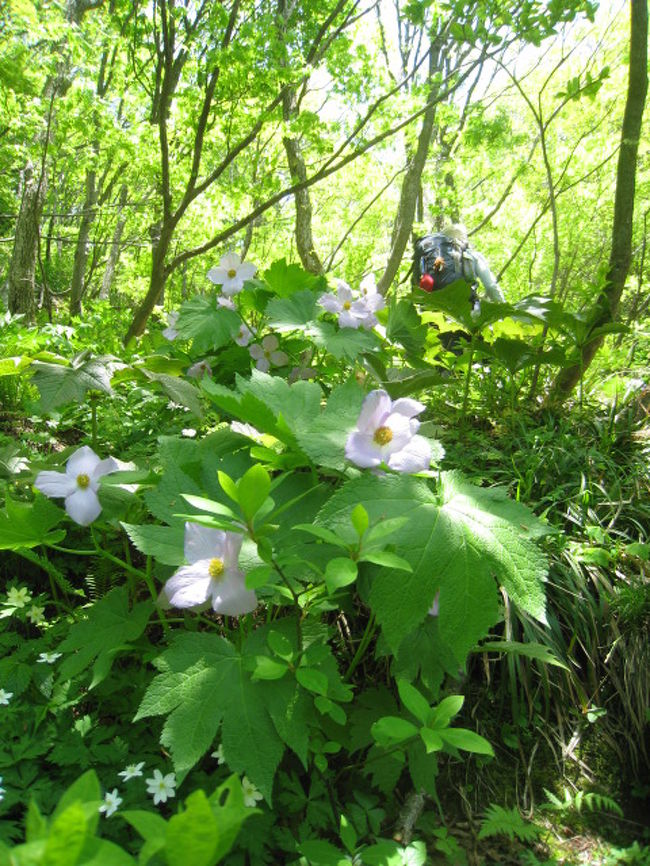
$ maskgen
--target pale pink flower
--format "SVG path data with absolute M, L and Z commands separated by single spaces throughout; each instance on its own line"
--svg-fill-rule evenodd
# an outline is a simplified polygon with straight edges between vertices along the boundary
M 195 363 L 187 369 L 187 376 L 193 378 L 200 379 L 205 376 L 212 376 L 212 369 L 210 365 L 207 361 L 203 360 Z
M 185 557 L 189 564 L 178 569 L 166 583 L 158 600 L 164 606 L 193 609 L 211 605 L 214 611 L 231 616 L 240 616 L 255 609 L 257 602 L 255 593 L 245 588 L 245 574 L 239 569 L 238 559 L 243 539 L 241 534 L 205 527 L 188 521 L 185 525 L 185 538 L 184 547 Z
M 233 252 L 229 252 L 222 257 L 218 266 L 209 270 L 207 276 L 214 283 L 222 286 L 223 295 L 231 296 L 241 292 L 245 282 L 253 277 L 258 268 L 250 262 L 241 262 L 240 256 Z
M 167 327 L 162 332 L 163 337 L 172 342 L 178 335 L 178 331 L 175 326 L 176 326 L 180 313 L 178 312 L 170 312 L 167 317 Z
M 382 390 L 374 390 L 365 397 L 357 424 L 357 429 L 348 436 L 345 448 L 346 457 L 358 466 L 366 469 L 383 465 L 400 472 L 416 472 L 428 469 L 431 459 L 431 445 L 425 438 L 416 435 L 419 425 L 414 416 L 423 411 L 424 405 L 410 398 L 400 398 L 393 403 L 387 392 Z
M 87 446 L 83 446 L 72 454 L 67 463 L 65 472 L 45 471 L 39 473 L 35 479 L 34 486 L 48 497 L 53 498 L 63 497 L 65 502 L 65 510 L 76 523 L 86 526 L 93 522 L 101 512 L 101 506 L 97 494 L 100 477 L 120 469 L 118 462 L 112 457 L 102 460 Z
M 237 334 L 234 339 L 236 344 L 243 347 L 246 347 L 254 336 L 253 332 L 248 327 L 245 323 L 242 323 Z
M 248 348 L 251 356 L 256 362 L 256 368 L 262 372 L 268 372 L 271 366 L 285 366 L 288 362 L 288 357 L 286 353 L 282 351 L 278 351 L 279 343 L 277 337 L 271 334 L 264 337 L 260 344 L 254 344 Z
M 235 304 L 231 297 L 217 296 L 217 305 L 220 307 L 232 310 L 236 310 Z

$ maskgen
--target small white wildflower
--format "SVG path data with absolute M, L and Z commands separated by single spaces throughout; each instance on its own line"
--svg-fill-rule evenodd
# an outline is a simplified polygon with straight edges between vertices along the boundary
M 0 775 L 0 801 L 1 803 L 4 798 L 5 790 L 5 788 L 1 786 L 2 781 L 2 777 Z
M 6 604 L 16 608 L 23 608 L 32 600 L 28 590 L 24 587 L 19 588 L 11 587 L 7 593 L 7 597 Z
M 241 262 L 240 256 L 233 252 L 227 252 L 220 260 L 219 266 L 210 269 L 207 274 L 208 279 L 217 285 L 221 285 L 223 294 L 227 296 L 232 296 L 242 291 L 245 282 L 253 278 L 258 268 L 250 262 Z
M 167 799 L 175 796 L 176 779 L 174 772 L 163 776 L 160 770 L 155 768 L 153 777 L 145 780 L 147 785 L 147 793 L 153 796 L 154 806 L 161 802 L 165 803 Z
M 254 344 L 249 347 L 249 354 L 256 362 L 256 368 L 262 372 L 268 372 L 271 366 L 283 366 L 287 364 L 289 359 L 286 353 L 282 351 L 277 351 L 279 344 L 277 337 L 273 334 L 269 334 L 262 339 L 261 344 Z
M 203 360 L 204 361 L 199 361 L 189 367 L 187 371 L 187 376 L 193 378 L 200 379 L 205 376 L 212 377 L 212 370 L 211 366 L 207 361 Z
M 195 438 L 197 434 L 196 430 L 192 428 L 182 428 L 181 433 L 184 437 L 189 438 Z
M 170 312 L 167 317 L 167 327 L 162 332 L 163 337 L 172 342 L 178 335 L 178 332 L 175 326 L 176 326 L 180 313 L 178 312 Z
M 120 797 L 119 797 L 117 788 L 114 788 L 112 792 L 106 792 L 103 803 L 99 807 L 98 811 L 105 814 L 108 819 L 119 807 L 124 800 Z
M 86 526 L 93 522 L 99 515 L 102 509 L 97 494 L 100 477 L 115 471 L 121 467 L 113 457 L 101 460 L 89 446 L 83 446 L 73 453 L 66 463 L 66 472 L 44 471 L 39 473 L 35 479 L 34 486 L 48 497 L 64 497 L 66 513 L 78 524 Z
M 218 765 L 223 765 L 225 762 L 225 758 L 223 752 L 223 746 L 221 743 L 216 750 L 211 753 L 210 757 L 215 758 L 217 761 Z
M 41 652 L 37 660 L 37 663 L 41 663 L 52 664 L 59 658 L 60 658 L 62 654 L 57 652 Z
M 144 762 L 139 762 L 141 763 L 127 765 L 125 769 L 119 772 L 118 774 L 125 782 L 133 778 L 137 777 L 141 777 L 143 775 L 142 770 L 144 766 Z
M 31 621 L 33 625 L 41 625 L 45 620 L 44 614 L 45 608 L 37 605 L 33 605 L 30 609 L 27 614 L 27 618 Z
M 13 692 L 9 692 L 4 689 L 0 688 L 0 705 L 9 705 L 10 700 L 13 696 Z
M 242 779 L 242 789 L 244 797 L 244 804 L 248 807 L 255 807 L 257 801 L 263 800 L 263 795 L 258 790 L 248 779 L 245 775 Z

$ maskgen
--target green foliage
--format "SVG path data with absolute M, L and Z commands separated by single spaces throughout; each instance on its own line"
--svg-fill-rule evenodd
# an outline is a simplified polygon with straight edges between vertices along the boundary
M 516 838 L 522 841 L 531 841 L 537 838 L 540 832 L 537 826 L 524 819 L 517 808 L 506 809 L 493 803 L 486 811 L 479 833 L 479 839 L 502 835 L 512 839 Z

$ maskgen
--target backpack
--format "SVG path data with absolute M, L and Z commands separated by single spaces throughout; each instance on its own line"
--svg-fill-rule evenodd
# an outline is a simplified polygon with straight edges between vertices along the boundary
M 427 292 L 441 289 L 460 279 L 473 283 L 474 277 L 470 264 L 464 260 L 463 254 L 467 247 L 459 242 L 451 239 L 441 233 L 434 233 L 416 239 L 414 245 L 414 257 L 412 273 L 413 286 Z

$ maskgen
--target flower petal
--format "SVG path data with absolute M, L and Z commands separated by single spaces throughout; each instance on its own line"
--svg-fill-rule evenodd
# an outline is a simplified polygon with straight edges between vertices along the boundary
M 345 447 L 345 453 L 347 458 L 361 468 L 369 468 L 377 466 L 382 462 L 382 456 L 379 448 L 374 442 L 372 436 L 356 431 L 348 436 Z
M 111 457 L 99 461 L 92 473 L 92 478 L 96 480 L 104 475 L 120 470 L 119 462 L 115 459 Z
M 192 608 L 202 604 L 209 598 L 213 581 L 208 571 L 210 560 L 204 559 L 190 565 L 184 566 L 177 570 L 162 588 L 171 606 L 181 608 Z
M 76 479 L 79 474 L 93 475 L 96 468 L 100 461 L 99 457 L 95 453 L 89 446 L 83 446 L 73 453 L 66 463 L 66 473 L 72 476 Z
M 267 334 L 262 340 L 262 346 L 265 352 L 269 353 L 278 349 L 279 343 L 277 337 L 273 334 Z
M 425 405 L 411 398 L 399 398 L 392 404 L 392 412 L 398 413 L 410 418 L 412 418 L 426 409 Z
M 243 262 L 237 269 L 238 273 L 238 277 L 244 281 L 251 279 L 257 271 L 257 266 L 250 262 Z
M 230 297 L 231 296 L 237 294 L 243 290 L 243 280 L 236 275 L 235 277 L 229 278 L 223 283 L 222 290 L 223 294 Z
M 65 509 L 69 516 L 79 525 L 86 526 L 93 522 L 101 512 L 101 505 L 95 492 L 90 487 L 84 488 L 77 487 L 75 491 L 65 498 Z
M 387 392 L 381 389 L 377 389 L 370 392 L 364 399 L 357 424 L 359 431 L 373 435 L 377 428 L 381 426 L 384 420 L 391 411 L 391 400 Z
M 225 537 L 222 552 L 222 556 L 226 569 L 238 566 L 238 560 L 243 541 L 243 536 L 234 532 L 224 532 Z
M 431 446 L 428 440 L 420 436 L 414 436 L 406 446 L 396 453 L 392 454 L 386 462 L 388 466 L 396 471 L 410 473 L 423 471 L 429 468 L 431 461 Z
M 230 251 L 222 256 L 220 260 L 220 267 L 224 268 L 226 271 L 231 270 L 237 270 L 241 263 L 240 257 L 237 253 Z
M 285 352 L 281 351 L 275 351 L 270 354 L 270 361 L 273 365 L 278 366 L 283 366 L 288 364 L 288 356 Z
M 249 354 L 254 360 L 258 360 L 264 357 L 264 351 L 259 344 L 254 344 L 249 347 Z
M 256 369 L 262 372 L 267 373 L 270 368 L 270 364 L 269 360 L 265 357 L 261 357 L 256 363 Z
M 42 471 L 37 476 L 34 482 L 34 487 L 40 491 L 45 495 L 52 498 L 70 496 L 77 488 L 77 484 L 76 479 L 65 473 L 53 471 Z
M 225 578 L 219 581 L 211 581 L 210 593 L 212 597 L 212 606 L 215 612 L 233 616 L 240 616 L 254 610 L 257 606 L 257 599 L 254 591 L 246 590 L 243 573 L 238 569 L 227 572 Z
M 222 285 L 228 278 L 227 271 L 224 267 L 213 267 L 207 272 L 207 276 L 209 280 L 218 285 Z
M 187 563 L 194 563 L 206 559 L 223 556 L 224 545 L 226 533 L 222 530 L 203 526 L 190 522 L 185 522 L 184 552 Z
M 331 293 L 322 294 L 318 300 L 319 305 L 328 312 L 336 313 L 340 311 L 342 306 L 336 297 Z

